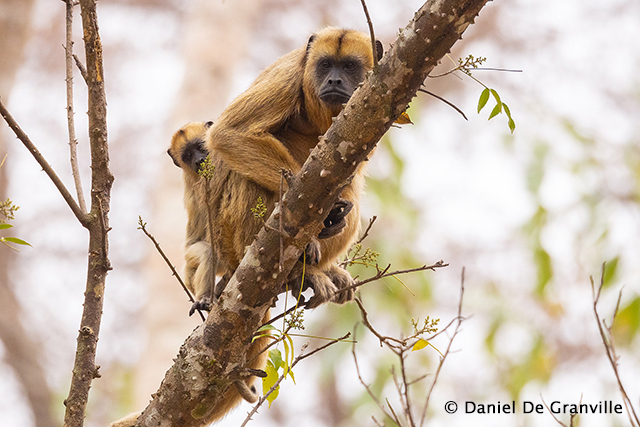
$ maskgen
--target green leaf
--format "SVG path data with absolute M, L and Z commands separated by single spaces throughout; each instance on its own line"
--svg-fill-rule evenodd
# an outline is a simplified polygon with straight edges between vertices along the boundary
M 274 349 L 269 351 L 269 357 L 270 361 L 272 361 L 273 365 L 276 370 L 280 369 L 283 365 L 284 364 L 282 358 L 281 352 L 277 349 Z
M 619 256 L 614 258 L 606 263 L 604 272 L 603 281 L 603 288 L 607 288 L 612 285 L 614 280 L 616 276 L 619 260 Z
M 534 259 L 536 264 L 537 270 L 537 277 L 536 294 L 541 297 L 547 285 L 551 279 L 553 275 L 553 271 L 552 262 L 550 255 L 541 247 L 537 247 L 534 251 Z
M 640 329 L 640 297 L 636 297 L 625 306 L 620 308 L 613 323 L 612 331 L 616 344 L 627 346 L 631 344 Z
M 502 112 L 502 104 L 500 103 L 498 103 L 493 109 L 488 119 L 489 120 L 496 116 Z
M 414 345 L 411 351 L 417 351 L 422 349 L 428 346 L 429 344 L 426 340 L 422 339 L 419 339 Z
M 502 103 L 503 109 L 508 118 L 508 125 L 511 133 L 513 134 L 513 133 L 515 129 L 515 122 L 512 118 L 510 110 L 506 103 Z
M 8 229 L 14 227 L 10 224 L 2 223 L 4 224 L 0 224 L 0 230 L 4 229 Z
M 268 360 L 265 369 L 267 376 L 262 379 L 262 387 L 265 394 L 275 385 L 279 377 L 277 370 L 271 360 Z M 279 386 L 274 389 L 274 390 L 267 398 L 270 407 L 271 403 L 276 399 L 279 393 Z
M 479 114 L 482 109 L 483 109 L 487 102 L 489 98 L 490 94 L 490 90 L 486 87 L 482 92 L 479 99 L 478 105 L 478 109 L 477 110 Z
M 502 103 L 500 97 L 497 92 L 493 89 L 490 89 L 491 94 L 492 94 L 496 101 L 498 105 L 502 105 Z
M 3 240 L 9 242 L 22 245 L 31 246 L 33 246 L 32 245 L 25 241 L 21 239 L 14 237 L 4 237 Z

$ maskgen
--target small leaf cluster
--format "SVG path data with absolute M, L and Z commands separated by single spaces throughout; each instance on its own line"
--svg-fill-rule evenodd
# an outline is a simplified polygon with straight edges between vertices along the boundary
M 350 251 L 346 265 L 347 266 L 351 266 L 355 264 L 360 264 L 366 267 L 378 265 L 378 260 L 380 253 L 367 248 L 362 253 L 363 247 L 361 243 L 357 243 Z
M 412 351 L 416 351 L 420 350 L 429 346 L 433 347 L 442 357 L 442 353 L 426 339 L 422 338 L 422 335 L 427 334 L 432 334 L 438 331 L 437 325 L 438 325 L 440 319 L 431 319 L 428 315 L 423 323 L 422 327 L 419 327 L 419 322 L 413 319 L 411 321 L 412 325 L 414 329 L 414 335 L 410 338 L 418 338 L 418 339 L 412 348 Z
M 488 120 L 490 120 L 499 114 L 503 112 L 505 113 L 508 119 L 508 125 L 512 134 L 515 129 L 515 123 L 512 118 L 510 110 L 506 103 L 502 102 L 496 90 L 485 87 L 480 96 L 478 104 L 478 114 L 484 108 L 488 101 L 491 95 L 495 99 L 496 103 L 489 116 Z
M 267 208 L 263 201 L 262 197 L 258 196 L 257 201 L 256 207 L 251 208 L 251 211 L 256 219 L 263 219 L 267 211 Z
M 9 229 L 13 227 L 12 225 L 6 222 L 15 219 L 15 213 L 19 208 L 19 206 L 16 206 L 8 197 L 7 200 L 0 203 L 0 230 L 4 230 Z M 16 237 L 0 237 L 0 242 L 13 250 L 18 251 L 18 249 L 12 246 L 11 243 L 20 245 L 31 246 L 29 243 L 23 240 Z
M 288 330 L 305 330 L 304 321 L 304 309 L 300 308 L 301 309 L 295 310 L 285 317 L 284 321 L 285 321 L 287 331 Z
M 477 68 L 481 65 L 487 60 L 486 57 L 480 57 L 476 58 L 470 53 L 466 58 L 462 59 L 463 58 L 458 58 L 458 69 L 471 77 L 471 70 Z
M 212 179 L 215 168 L 215 165 L 213 165 L 210 154 L 202 161 L 202 162 L 198 171 L 198 174 L 206 179 Z

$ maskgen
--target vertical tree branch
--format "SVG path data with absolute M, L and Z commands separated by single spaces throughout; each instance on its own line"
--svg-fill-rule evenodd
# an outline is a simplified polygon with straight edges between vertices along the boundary
M 83 193 L 77 158 L 77 140 L 75 130 L 73 103 L 73 65 L 74 61 L 73 48 L 73 10 L 74 4 L 73 0 L 65 0 L 66 4 L 66 38 L 65 49 L 66 71 L 67 111 L 68 126 L 71 167 L 77 194 L 77 198 L 79 206 L 82 212 L 86 212 L 86 205 Z
M 96 0 L 80 0 L 87 68 L 89 136 L 91 151 L 91 210 L 88 215 L 89 244 L 88 271 L 84 305 L 69 395 L 65 401 L 66 409 L 64 421 L 64 427 L 83 427 L 89 390 L 93 379 L 99 377 L 98 368 L 95 364 L 95 358 L 103 305 L 106 274 L 111 269 L 108 257 L 108 245 L 107 234 L 109 230 L 108 216 L 110 200 L 110 193 L 113 177 L 108 167 L 109 160 L 107 140 L 106 113 L 106 104 L 102 58 L 102 47 L 98 31 L 96 4 Z

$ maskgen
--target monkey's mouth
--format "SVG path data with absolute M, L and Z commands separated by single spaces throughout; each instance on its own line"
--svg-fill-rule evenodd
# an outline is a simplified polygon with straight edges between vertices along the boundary
M 339 90 L 331 89 L 332 90 L 327 90 L 320 93 L 319 98 L 325 103 L 331 105 L 341 105 L 347 103 L 351 96 L 351 93 Z

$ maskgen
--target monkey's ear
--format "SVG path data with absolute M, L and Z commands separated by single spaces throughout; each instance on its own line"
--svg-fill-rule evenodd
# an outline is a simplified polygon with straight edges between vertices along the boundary
M 204 124 L 205 128 L 207 128 L 211 127 L 214 123 L 213 121 L 208 121 Z
M 173 155 L 171 152 L 171 149 L 169 149 L 168 148 L 167 153 L 171 158 L 172 159 L 174 164 L 178 167 L 180 167 L 180 165 L 177 160 Z
M 315 40 L 316 39 L 316 35 L 314 34 L 312 35 L 311 35 L 308 41 L 306 49 L 306 55 L 308 55 L 311 48 L 311 46 Z
M 384 48 L 382 43 L 378 40 L 376 40 L 375 43 L 376 49 L 376 53 L 378 61 L 382 59 L 384 52 Z

